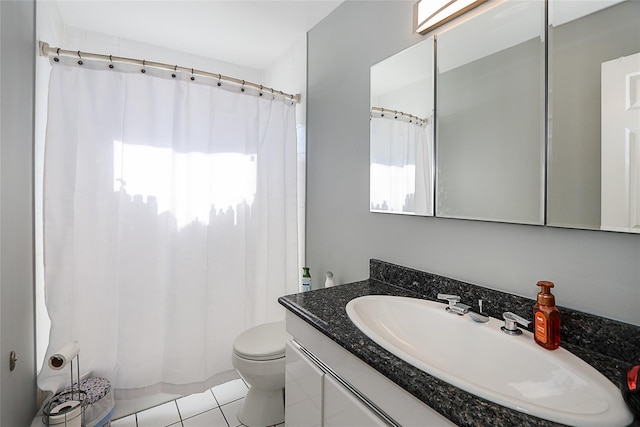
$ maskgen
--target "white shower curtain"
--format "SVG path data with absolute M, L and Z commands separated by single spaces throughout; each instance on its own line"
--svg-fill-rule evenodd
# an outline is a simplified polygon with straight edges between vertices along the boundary
M 55 390 L 69 378 L 69 371 L 55 372 L 46 366 L 49 356 L 70 341 L 79 341 L 81 371 L 109 378 L 121 398 L 161 392 L 184 394 L 202 390 L 228 378 L 233 369 L 231 364 L 232 340 L 245 329 L 259 323 L 283 319 L 284 313 L 276 298 L 298 290 L 295 107 L 290 101 L 240 92 L 240 87 L 184 77 L 172 78 L 169 73 L 108 69 L 104 63 L 75 64 L 54 64 L 50 80 L 44 180 L 44 238 L 46 306 L 51 320 L 50 341 L 39 382 L 41 389 Z
M 428 123 L 418 125 L 405 119 L 395 119 L 393 115 L 382 117 L 376 114 L 371 116 L 370 131 L 370 197 L 371 209 L 375 211 L 384 211 L 414 213 L 420 215 L 433 215 L 432 176 L 432 162 L 433 154 L 431 139 L 431 129 Z

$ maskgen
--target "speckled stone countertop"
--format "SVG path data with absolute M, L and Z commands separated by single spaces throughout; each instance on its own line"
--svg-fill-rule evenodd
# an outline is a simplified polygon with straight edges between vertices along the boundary
M 534 301 L 478 286 L 376 260 L 370 260 L 370 279 L 354 283 L 281 297 L 279 302 L 306 322 L 414 396 L 459 426 L 521 426 L 555 426 L 559 424 L 540 419 L 490 402 L 448 384 L 412 366 L 380 347 L 358 329 L 347 316 L 345 306 L 352 299 L 367 295 L 392 295 L 436 300 L 437 293 L 447 293 L 461 296 L 462 302 L 469 304 L 483 298 L 483 312 L 501 320 L 503 311 L 511 311 L 529 319 Z M 595 367 L 615 384 L 619 384 L 622 374 L 631 364 L 640 364 L 640 327 L 617 322 L 560 307 L 562 326 L 562 346 Z M 640 427 L 640 420 L 636 419 L 632 426 Z

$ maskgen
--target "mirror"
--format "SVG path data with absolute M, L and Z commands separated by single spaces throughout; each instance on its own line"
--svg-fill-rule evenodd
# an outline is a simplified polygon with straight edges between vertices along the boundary
M 433 216 L 433 111 L 434 39 L 431 37 L 403 51 L 372 66 L 370 73 L 371 102 L 370 121 L 370 208 L 372 212 L 383 212 Z
M 545 64 L 544 1 L 505 1 L 436 35 L 388 59 L 371 67 L 371 211 L 482 220 L 640 233 L 640 23 L 640 0 L 581 0 L 548 2 L 548 64 Z M 409 132 L 409 120 L 424 119 L 423 132 Z M 437 44 L 437 68 L 436 72 L 438 105 L 434 109 L 434 57 Z M 434 110 L 437 122 L 436 159 L 433 146 Z M 548 109 L 548 124 L 545 120 L 545 101 Z M 392 129 L 401 122 L 404 131 Z
M 549 16 L 549 138 L 547 224 L 551 226 L 640 233 L 640 1 L 588 1 L 584 0 L 567 2 L 557 1 L 550 3 Z
M 527 1 L 505 2 L 437 36 L 436 179 L 436 216 L 528 224 L 544 224 L 545 98 L 545 1 Z

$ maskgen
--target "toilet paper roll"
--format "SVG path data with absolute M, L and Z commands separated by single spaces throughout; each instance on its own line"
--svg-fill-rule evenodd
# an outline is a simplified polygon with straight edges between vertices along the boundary
M 81 427 L 81 402 L 72 400 L 57 405 L 53 408 L 48 418 L 48 425 L 52 426 L 77 427 Z
M 54 370 L 60 370 L 66 367 L 69 361 L 71 361 L 79 352 L 79 344 L 75 341 L 66 344 L 63 348 L 50 357 L 48 363 L 49 367 Z

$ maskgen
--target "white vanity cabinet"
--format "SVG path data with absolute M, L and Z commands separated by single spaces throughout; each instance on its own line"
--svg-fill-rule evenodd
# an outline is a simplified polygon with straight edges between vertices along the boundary
M 386 422 L 356 394 L 344 386 L 330 373 L 330 369 L 312 355 L 307 353 L 295 342 L 288 342 L 286 347 L 285 424 L 292 427 L 350 427 L 359 426 L 386 427 L 391 424 Z
M 323 392 L 323 427 L 352 427 L 357 426 L 380 427 L 386 427 L 391 424 L 386 422 L 381 418 L 359 398 L 343 386 L 335 379 L 329 375 L 325 375 L 323 383 L 324 387 Z
M 286 347 L 285 392 L 285 425 L 290 426 L 301 426 L 318 427 L 322 426 L 322 397 L 324 372 L 306 356 L 302 352 L 293 342 L 287 342 Z
M 355 426 L 455 426 L 451 422 L 371 367 L 350 353 L 290 311 L 287 311 L 286 318 L 287 332 L 293 336 L 294 341 L 287 344 L 285 401 L 285 423 L 287 427 L 320 426 L 324 427 Z

